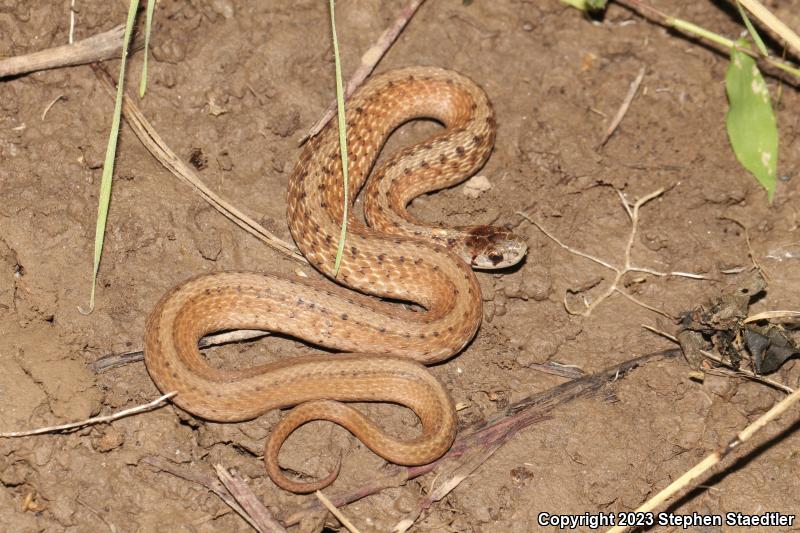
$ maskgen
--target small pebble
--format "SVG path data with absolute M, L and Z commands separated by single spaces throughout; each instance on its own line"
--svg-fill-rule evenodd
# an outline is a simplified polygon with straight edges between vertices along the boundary
M 464 195 L 470 198 L 476 198 L 493 187 L 491 183 L 485 176 L 479 175 L 473 177 L 465 183 L 462 191 Z
M 211 6 L 214 12 L 223 16 L 224 18 L 229 19 L 234 16 L 234 6 L 231 0 L 213 0 Z

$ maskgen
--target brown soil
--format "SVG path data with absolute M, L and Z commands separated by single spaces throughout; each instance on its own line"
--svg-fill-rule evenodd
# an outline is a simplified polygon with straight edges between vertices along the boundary
M 613 5 L 602 22 L 593 22 L 558 2 L 437 0 L 425 4 L 378 69 L 421 64 L 449 67 L 469 75 L 485 88 L 497 109 L 499 132 L 495 152 L 482 173 L 494 186 L 476 200 L 465 197 L 462 186 L 416 201 L 414 213 L 431 220 L 513 224 L 530 240 L 530 254 L 522 267 L 501 275 L 479 274 L 486 301 L 486 320 L 466 352 L 432 370 L 450 386 L 464 423 L 485 418 L 511 402 L 565 381 L 530 367 L 552 360 L 591 372 L 671 344 L 641 328 L 644 323 L 674 332 L 674 324 L 616 294 L 586 318 L 568 315 L 562 302 L 566 289 L 586 288 L 580 297 L 597 298 L 612 277 L 611 271 L 565 251 L 517 214 L 521 209 L 571 246 L 619 264 L 630 225 L 616 190 L 632 200 L 665 186 L 669 191 L 643 207 L 633 257 L 637 264 L 660 270 L 708 273 L 715 282 L 628 274 L 625 288 L 640 300 L 676 316 L 740 278 L 722 272 L 751 265 L 744 233 L 731 219 L 748 226 L 754 254 L 770 276 L 769 290 L 753 309 L 800 309 L 799 92 L 771 81 L 781 132 L 780 186 L 774 204 L 734 159 L 725 136 L 725 55 L 669 32 Z M 162 168 L 123 126 L 95 311 L 87 316 L 77 310 L 87 305 L 99 182 L 112 105 L 88 66 L 36 73 L 0 81 L 0 430 L 32 428 L 111 412 L 148 401 L 158 395 L 141 362 L 97 375 L 86 366 L 103 354 L 140 347 L 146 315 L 166 290 L 195 273 L 235 268 L 291 273 L 298 266 L 245 234 Z M 149 92 L 141 107 L 170 146 L 185 159 L 198 148 L 209 160 L 201 175 L 208 185 L 287 240 L 283 191 L 298 151 L 297 140 L 331 100 L 333 72 L 325 1 L 162 0 L 155 13 Z M 684 360 L 651 363 L 608 388 L 609 393 L 561 407 L 551 419 L 519 433 L 416 524 L 416 531 L 539 531 L 537 514 L 632 510 L 769 408 L 784 394 L 757 383 L 719 376 L 693 382 Z M 4 531 L 248 531 L 249 527 L 206 489 L 139 463 L 144 456 L 159 456 L 206 473 L 216 463 L 238 468 L 278 515 L 308 498 L 282 493 L 266 478 L 259 454 L 277 412 L 247 424 L 225 425 L 201 423 L 171 407 L 67 434 L 0 441 L 0 522 Z M 793 413 L 778 420 L 726 462 L 728 468 L 669 509 L 680 513 L 799 512 L 800 437 Z M 281 453 L 284 465 L 317 476 L 333 464 L 332 448 L 346 448 L 342 473 L 332 490 L 352 488 L 380 474 L 382 462 L 338 427 L 320 423 L 298 430 Z M 7 0 L 0 2 L 0 54 L 10 56 L 66 43 L 68 30 L 67 2 Z M 352 0 L 340 3 L 337 16 L 346 75 L 398 11 L 398 1 Z M 430 475 L 343 509 L 362 531 L 387 531 L 432 484 Z M 731 36 L 741 32 L 737 18 L 712 2 L 663 0 L 660 9 Z M 124 22 L 127 2 L 79 1 L 76 37 L 83 38 Z M 216 357 L 239 364 L 302 347 L 292 340 L 269 340 L 216 350 Z M 641 67 L 646 67 L 645 81 L 619 129 L 602 150 L 595 147 Z M 398 432 L 414 422 L 403 410 L 379 406 L 370 409 Z M 797 29 L 800 1 L 770 2 Z M 391 142 L 394 147 L 414 141 L 433 127 L 406 127 Z M 800 365 L 791 360 L 772 378 L 796 387 Z M 130 79 L 137 82 L 142 53 L 133 55 Z

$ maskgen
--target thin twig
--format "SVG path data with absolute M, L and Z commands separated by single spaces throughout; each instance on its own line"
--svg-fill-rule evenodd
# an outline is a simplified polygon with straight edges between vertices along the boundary
M 344 97 L 346 101 L 373 70 L 377 64 L 397 38 L 424 0 L 411 0 L 393 22 L 381 35 L 373 46 L 368 49 L 361 57 L 361 63 L 346 84 Z M 334 100 L 329 106 L 324 114 L 308 131 L 300 140 L 300 145 L 308 139 L 318 134 L 336 113 L 337 102 Z
M 659 314 L 671 320 L 675 320 L 678 318 L 671 315 L 665 311 L 645 303 L 640 300 L 632 295 L 615 287 L 615 291 L 639 306 L 658 314 Z
M 595 257 L 571 247 L 561 241 L 539 223 L 531 218 L 525 212 L 519 211 L 517 213 L 536 227 L 557 244 L 572 254 L 588 259 L 605 267 L 615 272 L 614 280 L 594 302 L 585 305 L 585 309 L 581 312 L 573 311 L 569 306 L 566 293 L 563 302 L 566 310 L 571 314 L 579 314 L 588 317 L 594 309 L 614 293 L 618 292 L 638 305 L 663 315 L 669 318 L 673 318 L 670 314 L 639 301 L 633 296 L 619 288 L 623 277 L 629 272 L 641 272 L 661 277 L 670 276 L 685 277 L 691 279 L 710 279 L 702 274 L 679 272 L 662 272 L 647 268 L 631 265 L 631 255 L 638 228 L 640 208 L 648 202 L 663 194 L 666 189 L 661 188 L 637 200 L 631 208 L 621 191 L 616 191 L 631 222 L 631 228 L 624 252 L 624 263 L 621 268 L 613 265 L 609 262 Z M 567 293 L 577 292 L 568 289 Z
M 570 379 L 577 379 L 582 377 L 586 374 L 580 367 L 573 365 L 566 365 L 551 361 L 544 364 L 530 363 L 524 366 L 529 369 Z
M 764 277 L 765 281 L 769 282 L 770 278 L 767 273 L 762 267 L 757 259 L 755 251 L 752 247 L 748 228 L 744 223 L 735 218 L 725 216 L 727 217 L 721 217 L 722 220 L 727 220 L 732 222 L 739 226 L 743 230 L 746 244 L 749 256 L 755 269 Z
M 176 395 L 178 392 L 170 392 L 146 404 L 123 410 L 113 414 L 109 415 L 94 417 L 80 421 L 59 425 L 46 427 L 30 430 L 0 433 L 0 438 L 12 438 L 30 436 L 79 428 L 90 425 L 106 423 L 135 414 L 151 410 L 161 406 L 168 399 Z
M 524 218 L 557 244 L 571 253 L 588 259 L 616 272 L 619 272 L 619 269 L 611 264 L 605 261 L 578 250 L 567 245 L 561 241 L 536 221 L 530 218 L 526 213 L 520 211 L 516 213 Z
M 352 533 L 360 533 L 358 529 L 347 518 L 320 490 L 315 491 L 315 495 L 330 513 L 334 515 L 339 522 Z
M 705 350 L 698 350 L 705 357 L 729 369 L 733 375 L 761 383 L 779 390 L 788 394 L 794 393 L 794 389 L 781 383 L 754 373 L 754 372 L 748 370 L 735 368 L 731 363 L 725 361 L 714 354 Z
M 229 472 L 221 464 L 215 464 L 214 468 L 219 479 L 232 496 L 248 514 L 256 525 L 257 530 L 269 533 L 286 533 L 286 529 L 272 516 L 272 514 L 252 491 L 245 481 L 238 475 L 233 472 Z
M 41 70 L 90 63 L 118 57 L 122 49 L 124 30 L 124 25 L 119 25 L 107 31 L 77 42 L 32 53 L 0 60 L 0 78 L 28 73 Z
M 73 45 L 74 39 L 75 17 L 75 0 L 70 0 L 70 5 L 69 9 L 70 13 L 69 22 L 69 28 L 68 43 Z
M 670 501 L 680 492 L 693 486 L 699 477 L 721 461 L 735 449 L 748 440 L 765 426 L 800 400 L 800 388 L 775 405 L 767 412 L 741 431 L 723 447 L 708 456 L 636 510 L 635 513 L 646 513 L 660 507 Z M 617 526 L 609 529 L 607 533 L 623 533 L 630 528 Z
M 705 350 L 700 350 L 700 353 L 707 358 L 731 370 L 733 375 L 761 383 L 783 391 L 790 394 L 795 390 L 783 384 L 759 375 L 747 370 L 736 368 L 730 363 Z M 666 332 L 645 324 L 641 324 L 642 327 L 675 343 L 679 344 L 678 338 Z
M 231 343 L 259 339 L 272 334 L 268 331 L 254 330 L 236 330 L 234 331 L 211 335 L 202 338 L 198 344 L 200 349 Z M 114 368 L 141 361 L 144 359 L 144 354 L 142 349 L 118 353 L 113 353 L 102 356 L 89 365 L 95 372 L 99 373 Z
M 618 127 L 627 112 L 638 89 L 641 84 L 647 68 L 641 67 L 637 76 L 631 84 L 629 90 L 618 111 L 605 133 L 598 146 L 598 149 L 603 147 L 614 133 Z
M 41 116 L 41 121 L 44 121 L 47 114 L 54 104 L 64 97 L 63 93 L 51 101 L 45 108 Z
M 248 512 L 243 509 L 228 491 L 221 481 L 215 478 L 210 474 L 203 472 L 181 468 L 177 465 L 161 457 L 153 456 L 147 456 L 140 459 L 139 464 L 146 464 L 156 469 L 170 474 L 174 476 L 202 486 L 214 493 L 227 505 L 243 518 L 249 525 L 258 531 L 258 526 Z
M 742 323 L 748 323 L 763 320 L 769 320 L 777 322 L 787 323 L 791 324 L 800 322 L 800 311 L 782 310 L 774 310 L 770 311 L 766 311 L 751 315 L 744 319 Z
M 277 251 L 299 262 L 307 264 L 305 258 L 298 252 L 294 246 L 280 239 L 250 217 L 246 215 L 229 202 L 219 196 L 203 183 L 199 176 L 170 149 L 130 98 L 124 95 L 122 109 L 123 115 L 128 124 L 145 147 L 165 168 L 178 178 L 195 189 L 200 195 L 205 200 L 222 214 L 246 231 Z M 94 67 L 95 73 L 111 97 L 114 93 L 113 82 L 110 75 L 100 67 Z
M 404 533 L 413 526 L 421 514 L 446 496 L 487 460 L 503 445 L 505 441 L 498 441 L 486 445 L 471 454 L 468 460 L 463 461 L 444 476 L 437 475 L 435 481 L 439 484 L 430 491 L 428 495 L 421 499 L 415 509 L 393 527 L 392 533 Z

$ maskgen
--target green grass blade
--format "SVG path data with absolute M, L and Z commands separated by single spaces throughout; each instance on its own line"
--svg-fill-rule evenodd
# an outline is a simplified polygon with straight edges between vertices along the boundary
M 765 82 L 753 58 L 738 50 L 732 49 L 731 60 L 726 76 L 726 87 L 730 105 L 726 118 L 726 124 L 730 143 L 739 162 L 752 174 L 767 191 L 769 201 L 772 202 L 776 185 L 778 150 L 778 131 L 769 93 Z M 740 40 L 738 46 L 745 46 Z
M 575 8 L 585 12 L 590 11 L 601 11 L 605 9 L 607 4 L 608 0 L 561 0 L 562 3 L 569 5 Z
M 747 15 L 747 14 L 739 1 L 737 0 L 736 3 L 738 10 L 749 33 L 755 43 L 757 48 L 761 54 L 766 57 L 770 55 L 763 41 Z
M 779 61 L 777 61 L 771 58 L 767 58 L 766 61 L 770 64 L 796 77 L 800 78 L 800 68 L 795 68 L 789 65 Z
M 711 31 L 685 20 L 672 17 L 668 17 L 665 23 L 681 31 L 703 38 L 727 48 L 734 48 L 735 42 Z
M 340 265 L 344 250 L 347 228 L 347 224 L 349 209 L 349 200 L 348 185 L 349 181 L 348 166 L 348 158 L 346 138 L 346 127 L 344 103 L 344 95 L 340 59 L 336 29 L 334 0 L 329 0 L 333 44 L 335 64 L 337 107 L 338 123 L 340 150 L 343 170 L 344 192 L 342 226 L 336 254 L 333 277 L 338 275 Z
M 130 39 L 138 5 L 138 0 L 131 0 L 127 18 L 123 42 L 122 58 L 118 82 L 115 106 L 101 180 L 96 228 L 91 292 L 88 313 L 94 309 L 96 284 L 103 247 L 105 230 L 109 206 L 117 142 L 119 130 L 126 61 Z
M 148 66 L 148 60 L 149 42 L 150 38 L 153 14 L 156 2 L 156 0 L 148 0 L 148 3 L 146 13 L 145 36 L 144 55 L 139 91 L 140 98 L 144 97 L 146 89 L 148 72 L 147 70 Z

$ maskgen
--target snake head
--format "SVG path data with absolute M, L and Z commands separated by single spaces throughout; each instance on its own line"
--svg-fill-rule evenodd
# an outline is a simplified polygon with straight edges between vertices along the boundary
M 449 247 L 474 269 L 496 270 L 510 267 L 521 261 L 527 253 L 527 244 L 525 239 L 505 228 L 492 226 L 475 226 L 466 228 L 458 228 L 464 233 L 464 238 L 447 242 Z

